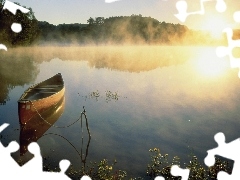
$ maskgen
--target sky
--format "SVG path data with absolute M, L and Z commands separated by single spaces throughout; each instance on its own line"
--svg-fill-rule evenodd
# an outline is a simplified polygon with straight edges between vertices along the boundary
M 214 28 L 212 26 L 223 26 L 229 26 L 238 25 L 233 19 L 233 13 L 236 11 L 240 11 L 240 1 L 236 0 L 223 0 L 227 6 L 227 10 L 223 13 L 217 12 L 215 7 L 218 1 L 222 0 L 208 0 L 208 2 L 204 2 L 205 14 L 203 15 L 192 15 L 187 17 L 186 22 L 181 22 L 173 15 L 178 13 L 176 6 L 176 3 L 180 0 L 119 0 L 115 2 L 111 3 L 105 3 L 105 0 L 15 0 L 11 2 L 17 2 L 27 7 L 31 7 L 33 10 L 37 19 L 40 21 L 46 21 L 50 23 L 55 25 L 62 24 L 79 23 L 86 24 L 88 19 L 91 17 L 102 17 L 107 18 L 113 16 L 129 16 L 133 14 L 140 14 L 143 16 L 155 18 L 161 22 L 163 21 L 176 24 L 178 23 L 181 24 L 186 25 L 190 28 L 195 29 Z M 200 11 L 200 0 L 186 0 L 188 7 L 187 12 Z

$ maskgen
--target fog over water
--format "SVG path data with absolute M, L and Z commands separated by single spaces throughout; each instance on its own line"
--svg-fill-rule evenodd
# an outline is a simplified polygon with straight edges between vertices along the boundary
M 5 145 L 13 140 L 19 141 L 19 130 L 17 101 L 21 95 L 29 86 L 46 79 L 60 72 L 63 76 L 66 88 L 65 97 L 65 105 L 63 114 L 54 125 L 65 126 L 77 119 L 85 106 L 91 135 L 91 139 L 86 160 L 87 164 L 91 161 L 99 161 L 106 158 L 112 161 L 117 160 L 117 168 L 127 170 L 129 175 L 136 177 L 145 175 L 147 165 L 150 161 L 148 149 L 158 147 L 163 154 L 167 153 L 170 157 L 179 156 L 182 163 L 190 160 L 188 156 L 192 153 L 198 156 L 202 163 L 207 150 L 217 147 L 213 137 L 218 132 L 224 132 L 228 142 L 239 137 L 239 98 L 240 100 L 238 69 L 230 69 L 228 58 L 217 58 L 214 47 L 145 46 L 83 46 L 81 47 L 47 47 L 13 48 L 6 52 L 1 51 L 0 64 L 1 93 L 0 98 L 3 105 L 0 106 L 0 121 L 10 123 L 10 127 L 2 133 L 2 140 Z M 82 164 L 80 158 L 72 146 L 62 138 L 52 135 L 45 135 L 38 140 L 45 162 L 58 167 L 59 160 L 65 158 L 70 160 L 74 168 L 80 168 Z M 46 132 L 58 134 L 66 138 L 79 150 L 86 151 L 88 139 L 86 126 L 84 130 L 84 145 L 81 144 L 81 128 L 80 123 L 68 128 L 60 129 L 52 127 Z M 20 157 L 17 153 L 13 155 L 17 159 L 27 159 L 30 157 Z

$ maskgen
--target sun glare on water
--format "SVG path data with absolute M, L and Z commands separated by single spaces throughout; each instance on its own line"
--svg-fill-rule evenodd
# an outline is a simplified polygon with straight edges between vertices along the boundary
M 229 67 L 229 63 L 225 60 L 217 57 L 215 53 L 214 55 L 214 52 L 204 51 L 203 53 L 199 54 L 199 56 L 194 59 L 194 65 L 197 72 L 203 77 L 208 77 L 206 78 L 215 77 L 223 76 Z

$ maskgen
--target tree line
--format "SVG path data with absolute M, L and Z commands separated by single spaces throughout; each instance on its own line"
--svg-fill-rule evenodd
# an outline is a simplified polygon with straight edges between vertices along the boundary
M 20 46 L 41 45 L 45 45 L 49 44 L 54 45 L 80 45 L 93 44 L 97 45 L 102 44 L 120 44 L 118 45 L 133 44 L 168 45 L 181 45 L 204 44 L 211 43 L 212 40 L 209 34 L 205 32 L 200 32 L 194 31 L 183 25 L 164 22 L 160 22 L 154 18 L 148 17 L 144 17 L 141 15 L 121 16 L 105 18 L 103 17 L 89 18 L 86 24 L 74 23 L 76 24 L 64 24 L 54 25 L 47 22 L 38 21 L 34 15 L 34 13 L 30 7 L 30 13 L 24 14 L 19 11 L 14 15 L 7 10 L 2 10 L 0 16 L 0 43 L 10 46 Z M 11 25 L 14 21 L 22 24 L 22 31 L 19 33 L 14 33 L 11 29 Z
M 154 18 L 148 17 L 144 17 L 141 15 L 132 15 L 130 16 L 121 16 L 105 18 L 103 17 L 98 17 L 94 18 L 90 17 L 87 21 L 87 24 L 66 24 L 54 25 L 47 22 L 38 22 L 38 28 L 40 32 L 37 43 L 41 45 L 42 44 L 48 44 L 69 45 L 73 44 L 78 45 L 90 44 L 99 45 L 105 44 L 106 45 L 118 44 L 117 45 L 133 44 L 166 45 L 181 45 L 202 44 L 211 43 L 210 35 L 206 32 L 199 32 L 191 30 L 187 27 L 183 25 L 164 22 L 160 22 Z

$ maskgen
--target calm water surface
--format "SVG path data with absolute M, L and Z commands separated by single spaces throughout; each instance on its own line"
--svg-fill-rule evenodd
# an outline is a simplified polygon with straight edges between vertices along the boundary
M 37 141 L 41 148 L 44 163 L 56 168 L 61 158 L 70 160 L 74 168 L 79 169 L 83 164 L 84 156 L 87 164 L 91 161 L 99 161 L 106 158 L 111 162 L 117 160 L 116 168 L 127 170 L 129 177 L 145 176 L 147 164 L 150 163 L 149 148 L 159 147 L 163 154 L 167 153 L 170 157 L 179 156 L 182 162 L 188 162 L 190 153 L 197 155 L 202 163 L 207 151 L 217 146 L 213 138 L 216 133 L 221 131 L 225 133 L 228 142 L 239 137 L 240 117 L 240 80 L 237 74 L 239 70 L 230 68 L 228 58 L 222 59 L 215 56 L 215 48 L 209 47 L 80 47 L 73 48 L 67 47 L 56 48 L 52 47 L 38 47 L 36 48 L 27 48 L 11 49 L 7 52 L 1 52 L 0 63 L 0 112 L 0 123 L 9 122 L 10 126 L 2 133 L 1 140 L 5 146 L 13 140 L 19 141 L 18 100 L 21 95 L 29 86 L 46 79 L 60 72 L 63 76 L 66 88 L 65 97 L 65 105 L 63 114 L 54 125 L 59 126 L 67 126 L 79 118 L 84 106 L 86 111 L 91 138 L 89 142 L 87 128 L 83 122 L 83 129 L 79 122 L 68 128 L 57 128 L 53 126 Z M 27 153 L 23 158 L 18 152 L 13 154 L 14 158 L 26 162 L 31 156 Z M 78 154 L 82 149 L 83 159 Z M 70 141 L 76 149 L 71 146 Z

